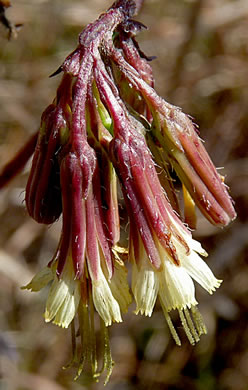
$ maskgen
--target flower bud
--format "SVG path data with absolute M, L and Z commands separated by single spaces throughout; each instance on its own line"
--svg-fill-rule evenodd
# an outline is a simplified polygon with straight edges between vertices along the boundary
M 56 112 L 54 105 L 50 105 L 44 112 L 42 117 L 40 131 L 33 159 L 32 166 L 28 181 L 26 188 L 26 194 L 25 198 L 28 212 L 29 212 L 30 216 L 40 223 L 50 224 L 59 218 L 62 210 L 59 171 L 59 166 L 56 154 L 57 154 L 60 147 L 59 142 L 59 133 L 58 128 L 54 127 L 54 123 Z
M 169 161 L 182 182 L 189 192 L 192 198 L 201 211 L 210 222 L 218 226 L 223 226 L 228 224 L 231 220 L 235 219 L 236 215 L 231 199 L 227 191 L 226 187 L 211 160 L 194 128 L 193 124 L 187 116 L 178 109 L 171 106 L 169 113 L 165 116 L 160 118 L 159 130 L 156 126 L 151 129 L 163 148 L 167 156 Z
M 202 212 L 210 222 L 218 226 L 225 226 L 237 216 L 225 185 L 219 175 L 194 128 L 192 121 L 178 108 L 171 105 L 158 96 L 154 89 L 140 77 L 139 73 L 124 60 L 120 53 L 113 49 L 111 50 L 111 58 L 132 86 L 142 95 L 149 107 L 153 117 L 153 121 L 151 129 L 154 137 L 161 146 L 167 155 L 169 162 L 175 170 L 178 176 L 189 192 L 192 198 Z

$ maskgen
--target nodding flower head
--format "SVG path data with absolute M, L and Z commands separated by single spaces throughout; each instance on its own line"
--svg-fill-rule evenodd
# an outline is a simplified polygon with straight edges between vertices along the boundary
M 103 370 L 107 370 L 107 382 L 113 367 L 106 327 L 122 321 L 122 313 L 126 312 L 131 301 L 124 262 L 127 258 L 131 261 L 132 281 L 132 290 L 136 305 L 135 313 L 151 316 L 158 296 L 171 332 L 177 344 L 181 342 L 169 316 L 172 310 L 178 311 L 184 329 L 191 343 L 197 342 L 206 329 L 198 311 L 193 279 L 211 294 L 220 284 L 201 257 L 206 255 L 200 244 L 193 239 L 187 224 L 192 228 L 195 224 L 194 206 L 197 205 L 207 219 L 215 225 L 223 226 L 235 217 L 235 212 L 226 187 L 210 159 L 190 119 L 177 108 L 166 102 L 155 92 L 150 60 L 139 48 L 135 36 L 145 26 L 131 19 L 136 7 L 133 1 L 119 0 L 96 21 L 85 28 L 80 35 L 78 45 L 54 75 L 63 72 L 63 76 L 54 102 L 43 112 L 39 134 L 26 191 L 26 203 L 29 214 L 39 223 L 51 224 L 62 215 L 62 232 L 56 253 L 46 267 L 36 275 L 26 288 L 36 292 L 46 285 L 50 285 L 44 316 L 45 320 L 65 328 L 71 325 L 73 341 L 73 356 L 71 364 L 79 364 L 78 376 L 83 369 L 86 362 L 90 363 L 93 375 L 96 379 L 100 373 L 97 367 L 94 312 L 98 313 L 101 322 L 103 341 Z M 119 196 L 122 191 L 129 222 L 128 248 L 120 247 L 123 238 L 120 233 Z M 185 206 L 183 217 L 170 173 L 173 168 L 182 183 Z M 77 348 L 77 343 L 81 343 L 81 348 Z

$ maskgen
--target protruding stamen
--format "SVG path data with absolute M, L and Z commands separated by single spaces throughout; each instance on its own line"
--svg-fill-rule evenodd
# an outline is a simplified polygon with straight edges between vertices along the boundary
M 163 306 L 162 301 L 161 304 L 164 314 L 166 320 L 170 331 L 173 338 L 175 342 L 178 346 L 181 346 L 181 342 L 176 330 L 169 315 L 169 314 Z
M 184 313 L 188 324 L 193 337 L 194 337 L 194 338 L 197 343 L 200 339 L 196 329 L 194 323 L 191 318 L 189 310 L 186 308 L 185 310 L 184 308 Z
M 184 206 L 184 222 L 188 225 L 190 229 L 195 229 L 196 227 L 196 220 L 195 203 L 192 198 L 188 191 L 184 185 L 182 185 L 183 190 Z
M 103 343 L 103 365 L 102 369 L 99 374 L 99 375 L 104 371 L 106 370 L 107 373 L 106 376 L 104 383 L 105 386 L 108 382 L 112 373 L 113 368 L 114 366 L 114 362 L 112 358 L 109 340 L 108 330 L 103 320 L 101 318 L 101 332 Z
M 178 310 L 181 322 L 183 326 L 185 332 L 187 336 L 190 343 L 190 344 L 194 345 L 195 343 L 195 341 L 192 335 L 191 330 L 188 325 L 186 319 L 182 310 Z
M 191 311 L 194 322 L 199 335 L 199 336 L 203 334 L 207 334 L 207 329 L 205 325 L 202 317 L 199 311 L 196 306 L 192 306 Z
M 91 326 L 90 340 L 89 342 L 91 346 L 91 364 L 93 376 L 96 375 L 98 366 L 96 350 L 96 341 L 95 330 L 94 315 L 95 311 L 94 310 L 94 306 L 92 296 L 92 292 L 90 288 L 89 290 L 89 296 L 90 316 L 90 328 Z
M 80 361 L 78 371 L 76 376 L 73 380 L 77 380 L 81 374 L 84 368 L 85 364 L 89 363 L 92 368 L 92 374 L 95 378 L 97 368 L 96 353 L 96 346 L 94 330 L 94 325 L 92 329 L 92 319 L 89 315 L 89 309 L 88 305 L 81 304 L 79 308 L 78 314 L 79 318 L 79 325 L 81 337 L 81 343 L 82 349 Z
M 70 327 L 71 329 L 71 335 L 72 353 L 72 357 L 70 361 L 64 367 L 63 365 L 63 369 L 67 369 L 72 367 L 76 361 L 77 360 L 76 349 L 76 337 L 75 328 L 75 324 L 74 319 L 71 323 Z

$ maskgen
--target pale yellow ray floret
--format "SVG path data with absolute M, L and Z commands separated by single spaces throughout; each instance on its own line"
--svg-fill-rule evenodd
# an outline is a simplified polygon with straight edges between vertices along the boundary
M 76 313 L 80 299 L 80 280 L 75 280 L 74 271 L 71 258 L 68 256 L 61 278 L 58 278 L 56 274 L 56 268 L 55 264 L 50 267 L 45 267 L 34 276 L 30 283 L 23 287 L 32 291 L 38 291 L 45 287 L 50 282 L 52 282 L 48 295 L 44 316 L 46 323 L 51 321 L 55 324 L 64 328 L 68 328 Z
M 119 258 L 114 259 L 114 273 L 112 277 L 109 281 L 109 285 L 112 293 L 114 297 L 117 301 L 120 307 L 122 313 L 126 313 L 130 304 L 132 301 L 132 297 L 129 291 L 129 287 L 127 281 L 127 270 L 125 266 L 123 261 Z
M 76 315 L 81 297 L 81 287 L 82 281 L 75 279 L 75 275 L 71 257 L 68 257 L 60 279 L 56 274 L 56 264 L 44 268 L 36 274 L 29 284 L 23 287 L 23 289 L 28 289 L 32 291 L 39 291 L 49 283 L 52 282 L 48 295 L 44 316 L 46 323 L 51 321 L 55 324 L 64 328 L 68 327 Z M 114 264 L 114 272 L 111 279 L 107 278 L 101 267 L 99 267 L 99 274 L 97 280 L 91 280 L 93 302 L 96 310 L 104 322 L 107 327 L 114 322 L 122 322 L 121 312 L 127 312 L 128 307 L 132 300 L 127 281 L 127 271 L 123 262 L 119 259 L 115 259 Z
M 74 271 L 72 261 L 67 261 L 64 268 L 63 273 L 60 279 L 55 275 L 53 282 L 50 289 L 46 304 L 46 307 L 44 315 L 46 323 L 51 321 L 55 324 L 64 328 L 68 328 L 71 322 L 74 318 L 77 312 L 78 307 L 81 295 L 80 294 L 80 281 L 75 279 L 74 275 Z
M 195 288 L 192 278 L 196 281 L 206 290 L 211 294 L 220 286 L 221 280 L 216 279 L 209 267 L 201 258 L 198 253 L 204 256 L 208 256 L 199 243 L 180 227 L 180 235 L 186 240 L 188 247 L 188 251 L 181 241 L 176 238 L 176 235 L 172 235 L 171 239 L 179 259 L 180 265 L 175 264 L 173 260 L 168 253 L 156 239 L 156 246 L 161 259 L 161 266 L 159 270 L 152 267 L 141 240 L 139 242 L 139 259 L 135 259 L 131 249 L 132 269 L 132 289 L 136 303 L 136 307 L 135 314 L 139 313 L 151 316 L 157 298 L 158 296 L 173 337 L 178 345 L 181 344 L 180 340 L 170 318 L 169 313 L 172 310 L 178 310 L 182 325 L 189 340 L 193 344 L 198 341 L 200 335 L 206 333 L 206 328 L 196 307 L 198 303 L 195 298 Z
M 99 272 L 99 276 L 98 280 L 92 280 L 92 294 L 94 305 L 97 311 L 100 316 L 104 321 L 106 326 L 110 326 L 114 322 L 122 322 L 121 314 L 119 305 L 117 301 L 114 297 L 112 293 L 109 285 L 100 267 Z
M 140 264 L 138 266 L 134 261 L 132 269 L 132 289 L 135 299 L 136 303 L 136 307 L 135 314 L 144 314 L 150 317 L 152 314 L 155 303 L 157 298 L 159 287 L 159 281 L 158 274 L 154 271 L 149 263 L 149 259 L 144 257 L 140 260 Z
M 49 282 L 53 280 L 54 276 L 52 269 L 50 267 L 46 266 L 37 273 L 28 284 L 20 288 L 31 290 L 32 292 L 36 292 L 39 291 L 46 286 Z

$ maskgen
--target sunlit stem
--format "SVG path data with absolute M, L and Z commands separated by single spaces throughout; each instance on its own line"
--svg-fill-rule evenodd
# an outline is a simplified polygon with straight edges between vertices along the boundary
M 70 327 L 71 329 L 71 336 L 72 352 L 72 356 L 71 360 L 68 364 L 63 367 L 63 369 L 67 369 L 73 366 L 77 359 L 76 348 L 76 336 L 75 327 L 75 323 L 74 319 L 71 323 Z
M 104 383 L 105 386 L 108 382 L 112 373 L 114 365 L 114 362 L 112 358 L 109 340 L 108 330 L 103 320 L 101 318 L 101 337 L 103 341 L 103 366 L 101 371 L 100 374 L 104 371 L 106 370 L 107 373 L 106 376 Z
M 89 314 L 89 309 L 88 305 L 81 304 L 79 308 L 79 325 L 81 337 L 81 349 L 82 347 L 80 361 L 77 376 L 74 378 L 76 381 L 81 374 L 84 368 L 85 364 L 90 364 L 92 370 L 92 374 L 95 378 L 97 368 L 96 349 L 96 344 L 94 330 L 94 326 L 93 309 Z
M 90 358 L 93 376 L 95 376 L 97 372 L 98 365 L 97 361 L 96 346 L 95 327 L 94 320 L 94 306 L 93 302 L 91 289 L 90 288 L 89 296 L 90 316 L 90 341 L 89 339 L 90 346 L 90 350 L 91 354 Z
M 81 348 L 82 348 L 80 360 L 79 365 L 78 372 L 74 380 L 77 380 L 79 376 L 80 376 L 82 372 L 89 355 L 89 347 L 88 338 L 90 329 L 89 328 L 89 324 L 88 309 L 87 305 L 81 303 L 79 306 L 78 314 L 79 320 L 79 326 L 81 338 Z

